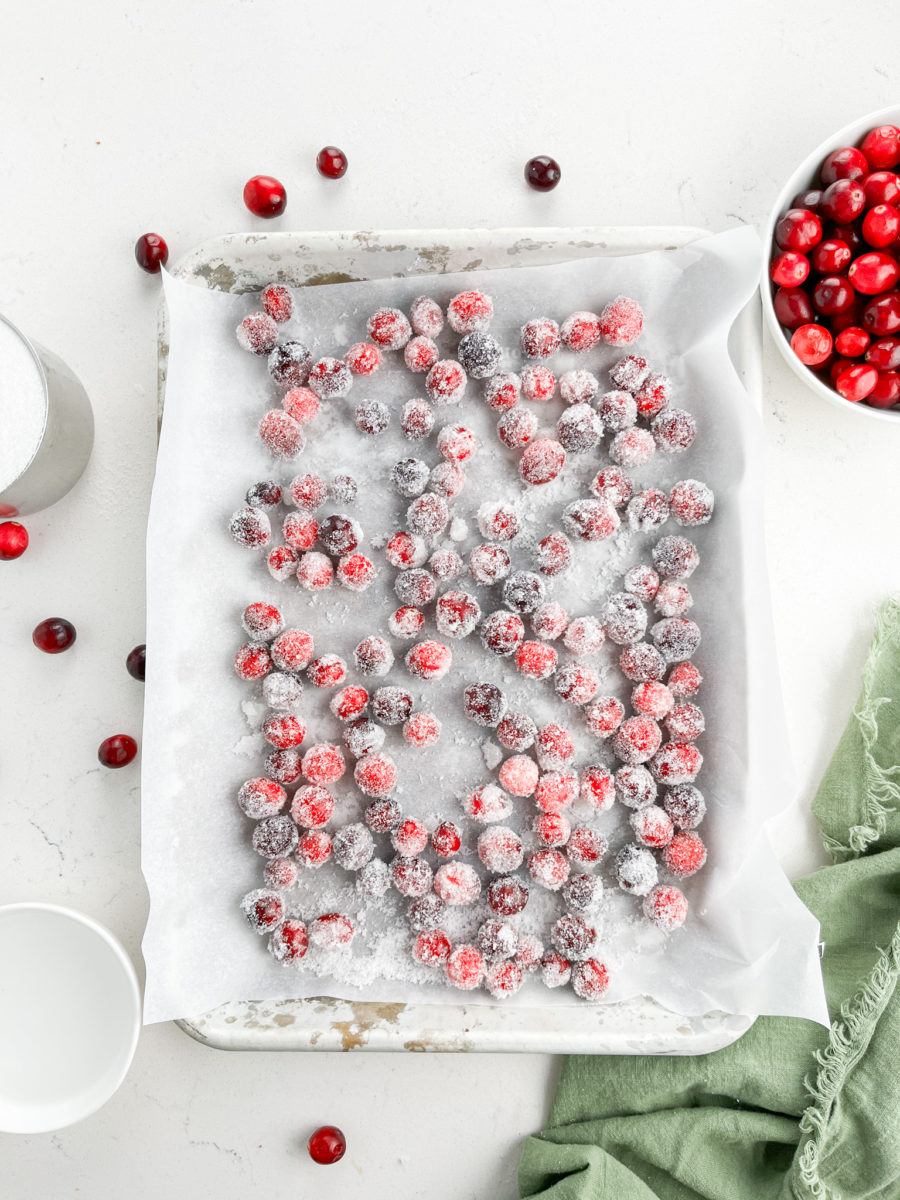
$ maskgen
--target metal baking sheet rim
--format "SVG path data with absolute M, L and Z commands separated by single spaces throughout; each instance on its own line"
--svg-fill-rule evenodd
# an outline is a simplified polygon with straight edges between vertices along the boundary
M 416 1051 L 697 1055 L 714 1051 L 735 1042 L 754 1023 L 755 1016 L 714 1012 L 687 1018 L 645 997 L 582 1009 L 432 1005 L 347 1001 L 325 996 L 299 1000 L 230 1002 L 200 1016 L 175 1022 L 190 1037 L 212 1048 L 234 1050 Z M 193 284 L 230 292 L 256 291 L 273 281 L 302 286 L 405 274 L 429 274 L 522 265 L 541 265 L 601 254 L 618 255 L 681 247 L 707 234 L 697 227 L 667 227 L 607 227 L 231 234 L 206 241 L 172 267 L 172 275 Z M 734 323 L 728 349 L 752 402 L 761 407 L 760 312 L 756 296 Z M 160 420 L 163 412 L 168 343 L 165 305 L 160 303 L 158 332 L 158 395 Z M 371 270 L 380 257 L 382 267 L 388 257 L 402 261 L 401 270 Z

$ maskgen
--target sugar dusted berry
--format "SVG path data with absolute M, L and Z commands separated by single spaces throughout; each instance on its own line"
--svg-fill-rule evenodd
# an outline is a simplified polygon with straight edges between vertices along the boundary
M 441 728 L 441 723 L 434 714 L 427 712 L 418 712 L 411 715 L 404 724 L 402 731 L 404 739 L 408 744 L 420 749 L 424 749 L 436 744 L 440 740 Z
M 435 828 L 431 835 L 431 846 L 435 853 L 441 858 L 451 858 L 458 853 L 461 847 L 461 834 L 459 829 L 453 822 L 444 821 Z
M 585 722 L 589 732 L 599 738 L 605 738 L 611 736 L 619 726 L 624 718 L 625 712 L 624 706 L 616 697 L 608 696 L 594 701 L 584 708 Z
M 296 858 L 299 864 L 308 869 L 316 869 L 322 866 L 331 858 L 332 850 L 332 836 L 322 829 L 313 829 L 306 832 L 300 837 L 296 852 Z
M 571 981 L 573 990 L 577 996 L 588 1001 L 599 1001 L 607 991 L 609 986 L 609 973 L 605 964 L 594 958 L 581 962 L 575 963 L 572 969 Z
M 435 929 L 442 923 L 446 910 L 444 903 L 435 893 L 428 893 L 420 897 L 411 899 L 407 907 L 407 919 L 411 929 L 418 931 L 424 931 Z
M 285 750 L 273 750 L 264 761 L 264 769 L 267 776 L 282 785 L 289 785 L 297 782 L 301 776 L 301 756 L 297 749 L 292 748 Z
M 262 685 L 263 699 L 269 707 L 280 709 L 291 709 L 298 705 L 302 697 L 303 688 L 301 682 L 292 674 L 276 671 L 268 674 L 263 680 Z
M 422 823 L 412 818 L 407 818 L 398 825 L 391 834 L 391 843 L 398 854 L 405 857 L 412 857 L 421 853 L 425 848 L 428 842 L 428 831 Z
M 633 468 L 644 465 L 654 456 L 656 444 L 651 433 L 644 429 L 632 428 L 616 434 L 609 447 L 609 455 L 613 462 L 625 467 Z
M 441 429 L 437 439 L 437 447 L 441 455 L 447 460 L 458 464 L 466 461 L 473 453 L 477 444 L 474 434 L 467 428 L 461 425 L 447 425 Z
M 353 922 L 347 915 L 339 913 L 328 913 L 314 919 L 309 925 L 308 929 L 310 943 L 317 948 L 327 951 L 345 949 L 352 941 L 356 931 Z
M 565 845 L 569 839 L 571 832 L 571 825 L 568 818 L 559 812 L 554 811 L 550 812 L 541 812 L 532 819 L 532 831 L 543 846 L 557 848 Z
M 377 689 L 372 697 L 371 704 L 373 717 L 383 725 L 392 726 L 400 725 L 410 716 L 413 701 L 411 695 L 403 688 L 396 686 L 384 686 Z
M 335 801 L 333 795 L 327 788 L 319 784 L 307 784 L 300 787 L 295 793 L 291 803 L 291 814 L 294 821 L 302 828 L 310 829 L 324 827 L 334 814 Z
M 558 891 L 566 881 L 570 873 L 570 866 L 568 860 L 561 851 L 553 849 L 542 849 L 531 854 L 528 860 L 528 868 L 530 876 L 537 885 L 551 891 Z
M 409 605 L 404 605 L 397 609 L 388 619 L 388 628 L 392 636 L 406 640 L 409 640 L 418 636 L 424 625 L 424 615 L 420 609 Z
M 702 675 L 696 666 L 689 662 L 681 662 L 673 666 L 666 682 L 675 697 L 684 698 L 695 695 L 699 689 L 702 682 Z
M 253 641 L 269 641 L 280 633 L 284 624 L 283 617 L 277 608 L 264 602 L 255 602 L 246 607 L 241 618 L 241 623 L 244 630 Z
M 312 514 L 305 510 L 286 513 L 283 524 L 283 534 L 286 542 L 294 551 L 304 552 L 312 548 L 319 536 L 319 526 Z
M 499 370 L 502 358 L 502 347 L 495 337 L 483 332 L 471 332 L 461 338 L 457 350 L 459 362 L 469 377 L 479 379 L 488 378 Z
M 597 411 L 605 429 L 611 432 L 616 433 L 626 430 L 634 426 L 637 418 L 637 404 L 631 393 L 623 390 L 616 390 L 605 393 L 597 402 Z
M 276 345 L 269 354 L 267 361 L 269 374 L 277 385 L 285 389 L 302 389 L 307 382 L 312 362 L 312 356 L 307 346 L 299 341 L 291 340 Z
M 380 798 L 370 801 L 365 810 L 364 817 L 367 825 L 373 832 L 382 833 L 391 832 L 400 822 L 402 817 L 400 808 L 396 800 L 388 798 Z
M 659 621 L 651 628 L 651 634 L 660 653 L 666 662 L 675 663 L 689 660 L 696 651 L 701 641 L 700 630 L 694 622 L 684 617 L 673 617 Z
M 271 780 L 259 777 L 244 781 L 237 794 L 237 805 L 247 817 L 257 820 L 276 815 L 283 811 L 287 803 L 287 794 L 283 787 Z
M 565 403 L 570 405 L 591 403 L 599 389 L 599 382 L 596 376 L 589 371 L 582 369 L 567 371 L 559 378 L 559 386 L 560 394 Z
M 338 866 L 345 870 L 355 872 L 360 870 L 372 859 L 375 846 L 371 833 L 365 824 L 357 822 L 345 825 L 336 831 L 333 838 L 333 857 Z
M 375 798 L 387 798 L 396 787 L 397 771 L 392 759 L 386 754 L 379 752 L 372 752 L 359 759 L 354 770 L 354 778 L 358 787 L 365 795 Z
M 520 332 L 520 347 L 524 355 L 528 358 L 534 359 L 550 357 L 559 350 L 561 341 L 559 327 L 555 321 L 546 317 L 540 317 L 532 320 L 523 325 Z
M 666 717 L 674 705 L 674 698 L 668 687 L 657 681 L 639 682 L 632 692 L 632 707 L 637 714 L 645 715 L 659 721 Z
M 563 767 L 573 759 L 575 754 L 575 744 L 572 736 L 568 729 L 556 723 L 551 722 L 544 725 L 539 729 L 536 741 L 538 760 L 543 770 L 555 770 Z
M 534 799 L 538 808 L 544 812 L 557 812 L 570 806 L 578 796 L 579 790 L 578 780 L 574 774 L 566 771 L 551 770 L 541 775 L 535 788 Z
M 528 571 L 516 571 L 507 577 L 503 585 L 503 601 L 509 609 L 521 615 L 526 615 L 535 611 L 545 599 L 546 585 L 539 575 Z
M 608 345 L 616 347 L 624 347 L 633 344 L 640 336 L 643 326 L 643 312 L 639 302 L 624 296 L 618 296 L 603 309 L 600 315 L 600 330 L 603 341 Z
M 388 429 L 390 422 L 390 412 L 387 406 L 381 401 L 369 399 L 358 404 L 355 410 L 354 419 L 356 427 L 361 433 L 371 436 L 377 436 L 382 434 Z
M 378 370 L 382 362 L 382 353 L 378 346 L 369 342 L 358 342 L 351 346 L 344 355 L 344 361 L 351 373 L 360 376 L 370 376 Z
M 473 290 L 457 294 L 449 303 L 447 311 L 447 322 L 456 333 L 465 334 L 485 330 L 489 325 L 493 316 L 493 303 L 490 296 L 478 291 Z
M 446 934 L 440 930 L 421 931 L 413 941 L 412 954 L 415 960 L 424 965 L 438 965 L 446 962 L 451 950 L 451 943 Z
M 258 428 L 260 439 L 274 457 L 286 460 L 295 459 L 305 448 L 305 438 L 301 424 L 283 409 L 273 409 L 266 413 L 260 420 Z
M 523 751 L 533 745 L 537 732 L 537 728 L 533 720 L 525 714 L 514 712 L 507 712 L 498 723 L 496 729 L 496 738 L 504 748 L 517 752 Z
M 426 393 L 435 404 L 455 404 L 461 401 L 467 385 L 467 375 L 461 364 L 453 359 L 437 361 L 426 375 L 425 384 Z
M 615 791 L 612 777 L 608 769 L 603 764 L 593 764 L 584 768 L 581 774 L 578 793 L 580 800 L 597 813 L 608 811 L 614 805 Z
M 392 860 L 390 867 L 392 884 L 397 891 L 404 897 L 416 899 L 421 898 L 428 894 L 433 882 L 433 873 L 429 865 L 425 860 L 418 857 L 407 858 L 399 856 Z
M 666 663 L 659 651 L 648 643 L 639 641 L 625 647 L 619 657 L 619 667 L 626 678 L 636 683 L 642 683 L 661 680 L 665 672 Z
M 547 484 L 558 477 L 566 461 L 566 451 L 558 440 L 548 438 L 539 438 L 527 445 L 520 460 L 519 471 L 522 478 L 526 483 L 536 486 Z
M 464 795 L 460 800 L 460 807 L 469 818 L 481 824 L 488 824 L 507 819 L 512 815 L 513 807 L 509 797 L 501 788 L 494 784 L 488 784 Z
M 300 586 L 309 591 L 317 591 L 326 589 L 331 586 L 334 575 L 334 567 L 331 561 L 326 555 L 316 551 L 308 551 L 302 555 L 299 561 L 296 574 Z
M 446 862 L 438 868 L 434 876 L 434 890 L 445 903 L 451 906 L 466 906 L 475 902 L 481 891 L 481 881 L 474 867 L 466 863 L 458 862 Z
M 692 595 L 685 584 L 671 580 L 666 580 L 660 586 L 654 601 L 654 608 L 662 617 L 681 617 L 692 607 L 693 601 Z
M 298 628 L 289 628 L 280 633 L 271 644 L 272 661 L 279 671 L 298 672 L 307 667 L 311 661 L 314 651 L 314 642 L 312 636 L 307 632 Z
M 296 886 L 299 879 L 299 869 L 296 860 L 286 857 L 267 860 L 263 872 L 263 878 L 267 887 L 287 890 Z
M 582 664 L 570 664 L 557 671 L 554 681 L 554 689 L 561 700 L 579 706 L 584 706 L 594 697 L 599 689 L 600 683 L 598 676 L 591 668 Z
M 268 355 L 277 343 L 278 329 L 275 321 L 266 312 L 255 312 L 245 317 L 236 328 L 236 336 L 239 346 L 243 349 L 256 355 Z
M 463 700 L 463 709 L 467 718 L 477 724 L 486 727 L 495 727 L 502 717 L 506 709 L 506 701 L 500 689 L 494 684 L 482 682 L 469 685 L 465 690 Z
M 602 626 L 596 618 L 589 616 L 581 616 L 573 619 L 566 628 L 563 640 L 565 647 L 572 653 L 578 657 L 592 657 L 599 653 L 605 640 L 605 634 Z
M 624 590 L 635 596 L 640 600 L 646 602 L 652 601 L 658 590 L 660 582 L 657 572 L 647 565 L 638 565 L 629 569 L 624 575 L 623 584 Z
M 615 774 L 615 791 L 622 803 L 633 809 L 641 808 L 653 803 L 657 796 L 657 785 L 649 770 L 643 765 L 622 766 Z
M 397 596 L 404 604 L 422 607 L 430 603 L 435 598 L 437 585 L 433 575 L 427 570 L 420 568 L 413 568 L 399 572 L 394 583 L 394 589 Z
M 502 415 L 497 424 L 497 430 L 498 436 L 503 444 L 512 449 L 521 448 L 529 443 L 537 430 L 537 418 L 534 413 L 517 404 Z
M 248 489 L 245 497 L 247 505 L 254 507 L 269 508 L 274 507 L 281 503 L 282 497 L 282 487 L 274 480 L 265 480 L 254 484 Z
M 516 651 L 516 665 L 521 674 L 533 679 L 540 680 L 549 678 L 556 669 L 558 657 L 554 648 L 545 642 L 539 641 L 523 641 Z
M 547 367 L 542 365 L 525 367 L 521 374 L 522 394 L 527 400 L 538 403 L 544 403 L 552 399 L 556 391 L 557 381 L 554 372 Z
M 644 896 L 656 885 L 658 877 L 656 860 L 648 849 L 632 844 L 626 844 L 618 853 L 615 860 L 615 875 L 619 886 L 622 890 L 637 896 Z
M 409 341 L 404 350 L 404 363 L 411 372 L 423 374 L 427 373 L 439 358 L 439 351 L 435 342 L 428 337 L 416 336 Z M 469 367 L 464 363 L 468 372 Z
M 381 348 L 389 350 L 400 350 L 405 346 L 411 337 L 412 331 L 409 321 L 400 310 L 391 308 L 381 308 L 371 315 L 367 322 L 367 329 L 370 339 Z
M 427 436 L 431 431 L 435 422 L 434 412 L 424 399 L 412 399 L 405 404 L 401 413 L 401 428 L 405 436 L 411 440 L 418 440 Z
M 676 409 L 667 409 L 654 418 L 651 425 L 653 437 L 660 450 L 669 454 L 680 453 L 690 448 L 696 436 L 696 424 L 691 414 L 684 410 Z
M 647 625 L 647 614 L 643 606 L 635 596 L 627 592 L 618 592 L 610 596 L 602 611 L 602 621 L 608 638 L 618 645 L 627 645 L 639 641 L 645 633 Z
M 663 862 L 669 872 L 679 878 L 685 878 L 694 874 L 702 868 L 706 861 L 707 853 L 704 843 L 697 832 L 685 831 L 676 834 L 663 852 Z
M 606 540 L 619 528 L 619 519 L 615 510 L 609 502 L 604 499 L 582 498 L 568 504 L 563 512 L 563 523 L 568 533 L 574 537 L 590 542 Z
M 574 313 L 565 320 L 560 329 L 561 340 L 567 349 L 577 352 L 586 352 L 590 350 L 599 342 L 601 334 L 601 321 L 597 314 L 584 311 Z
M 480 629 L 480 637 L 485 649 L 498 656 L 505 657 L 513 653 L 522 645 L 525 632 L 524 625 L 520 617 L 505 610 L 498 610 L 486 617 Z M 551 652 L 552 659 L 555 663 L 555 652 Z
M 288 713 L 274 713 L 265 720 L 262 729 L 263 735 L 266 741 L 277 748 L 284 749 L 301 745 L 306 733 L 306 726 L 296 715 Z
M 486 920 L 480 927 L 476 939 L 478 946 L 486 960 L 490 962 L 511 959 L 516 952 L 518 941 L 516 929 L 510 922 L 494 918 Z
M 265 548 L 271 540 L 271 523 L 267 514 L 261 508 L 248 506 L 238 510 L 232 515 L 229 525 L 229 530 L 233 539 L 240 545 L 246 548 Z
M 682 892 L 672 885 L 657 885 L 646 895 L 642 906 L 645 917 L 660 929 L 669 932 L 683 925 L 688 914 L 688 903 Z
M 650 370 L 647 360 L 640 355 L 627 355 L 619 360 L 610 370 L 609 375 L 616 388 L 628 391 L 634 394 L 640 389 L 648 377 Z
M 566 628 L 568 618 L 565 610 L 559 603 L 551 601 L 542 604 L 535 610 L 531 618 L 533 630 L 536 636 L 542 640 L 556 640 Z
M 582 453 L 595 447 L 601 441 L 603 430 L 602 422 L 595 410 L 586 404 L 575 404 L 568 408 L 561 414 L 556 427 L 557 439 L 567 453 Z
M 627 504 L 633 493 L 633 484 L 629 477 L 621 468 L 614 466 L 603 468 L 590 483 L 590 491 L 598 498 L 606 502 L 616 509 L 621 508 Z
M 650 532 L 665 524 L 669 517 L 669 504 L 665 493 L 657 489 L 651 488 L 636 494 L 628 504 L 627 511 L 629 525 L 635 532 Z
M 674 831 L 672 819 L 663 809 L 653 804 L 636 809 L 631 815 L 629 821 L 637 842 L 641 845 L 655 849 L 660 849 L 668 845 L 672 838 Z
M 507 542 L 513 539 L 519 531 L 519 520 L 516 510 L 507 503 L 491 501 L 487 501 L 480 506 L 477 513 L 477 523 L 482 536 L 492 541 L 501 542 Z
M 275 322 L 280 324 L 289 320 L 293 313 L 294 306 L 292 294 L 288 288 L 281 285 L 271 284 L 262 290 L 260 299 L 263 309 Z
M 575 913 L 589 915 L 596 912 L 599 908 L 603 898 L 603 888 L 601 880 L 598 876 L 586 873 L 580 873 L 571 876 L 561 890 L 561 897 L 567 909 Z
M 692 783 L 702 767 L 703 756 L 692 742 L 667 742 L 651 760 L 650 768 L 658 781 L 668 786 Z
M 484 830 L 479 836 L 477 842 L 477 852 L 481 861 L 489 871 L 499 874 L 507 874 L 515 870 L 522 864 L 524 852 L 521 840 L 513 830 L 503 825 L 495 824 Z
M 513 407 L 518 401 L 521 395 L 521 377 L 514 373 L 495 373 L 485 382 L 483 395 L 488 407 L 498 412 L 503 412 Z
M 573 553 L 572 545 L 566 535 L 560 532 L 553 532 L 544 537 L 537 546 L 534 553 L 535 565 L 542 574 L 552 577 L 563 573 L 571 564 Z
M 240 678 L 249 681 L 263 678 L 271 669 L 272 662 L 269 651 L 265 645 L 249 643 L 240 647 L 235 655 L 234 664 L 235 671 Z
M 705 524 L 711 519 L 714 505 L 714 496 L 712 491 L 705 483 L 690 479 L 677 482 L 672 488 L 669 497 L 670 511 L 675 520 L 682 526 L 695 526 Z
M 289 855 L 297 845 L 299 833 L 292 819 L 286 813 L 275 816 L 264 818 L 255 825 L 251 839 L 253 849 L 261 856 L 268 859 Z
M 569 983 L 571 976 L 571 962 L 556 952 L 548 952 L 542 957 L 541 964 L 542 979 L 545 986 L 550 989 L 563 986 Z
M 539 768 L 533 759 L 525 755 L 517 754 L 505 760 L 501 766 L 498 775 L 500 783 L 505 790 L 514 796 L 525 797 L 533 795 L 537 786 L 539 777 Z
M 453 948 L 446 961 L 445 970 L 448 982 L 459 989 L 468 991 L 478 988 L 484 979 L 485 971 L 485 963 L 480 951 L 473 945 L 463 943 Z
M 616 732 L 613 742 L 613 751 L 621 761 L 629 765 L 637 765 L 648 761 L 654 757 L 662 741 L 661 731 L 655 721 L 648 717 L 637 716 L 626 719 Z
M 596 940 L 597 932 L 593 925 L 577 914 L 568 913 L 559 918 L 552 927 L 550 936 L 552 944 L 558 953 L 565 955 L 568 959 L 581 960 L 588 956 Z
M 448 647 L 437 641 L 426 640 L 415 645 L 408 651 L 405 657 L 405 661 L 408 671 L 413 675 L 426 680 L 442 678 L 448 671 L 452 661 L 452 654 Z
M 393 535 L 388 541 L 385 548 L 385 556 L 391 565 L 400 569 L 420 567 L 427 557 L 427 550 L 425 542 L 420 536 L 412 535 L 404 530 Z
M 302 763 L 302 774 L 310 783 L 325 784 L 334 782 L 341 778 L 345 771 L 345 762 L 342 752 L 337 746 L 326 743 L 318 743 L 310 748 L 303 756 Z
M 668 405 L 672 390 L 670 381 L 666 376 L 659 374 L 650 374 L 635 395 L 639 415 L 646 419 L 651 419 L 659 414 Z
M 701 824 L 706 814 L 706 804 L 702 793 L 691 783 L 670 787 L 664 795 L 663 806 L 678 828 L 684 830 L 694 830 Z
M 299 509 L 306 510 L 313 512 L 323 504 L 328 494 L 327 484 L 320 476 L 312 474 L 299 474 L 292 480 L 289 490 L 292 503 Z
M 380 637 L 373 635 L 362 640 L 354 649 L 354 661 L 357 671 L 364 676 L 383 676 L 392 668 L 394 661 L 393 652 L 388 642 Z
M 431 491 L 441 497 L 451 499 L 457 496 L 465 487 L 466 477 L 462 470 L 454 463 L 443 461 L 435 466 L 432 470 L 429 477 Z
M 342 360 L 331 357 L 325 357 L 318 360 L 311 368 L 307 384 L 320 400 L 333 400 L 346 396 L 352 386 L 353 378 L 349 368 Z
M 373 563 L 365 556 L 361 554 L 351 554 L 340 557 L 336 570 L 337 579 L 341 585 L 351 591 L 361 592 L 367 589 L 374 581 L 376 573 Z
M 488 585 L 492 584 L 503 578 L 508 574 L 510 567 L 510 556 L 502 546 L 491 543 L 485 543 L 475 547 L 469 555 L 468 564 L 470 573 L 477 583 Z
M 250 891 L 242 899 L 240 903 L 241 910 L 253 930 L 260 934 L 270 933 L 280 925 L 285 915 L 285 904 L 277 891 L 267 888 Z
M 425 296 L 419 296 L 410 307 L 409 318 L 412 330 L 418 335 L 435 338 L 440 334 L 444 325 L 444 317 L 442 309 L 432 298 Z
M 446 500 L 441 496 L 431 492 L 426 492 L 412 502 L 407 510 L 407 524 L 413 533 L 425 537 L 435 537 L 445 528 L 449 520 L 449 511 Z
M 579 866 L 586 867 L 592 866 L 601 861 L 607 852 L 608 846 L 606 840 L 597 830 L 582 824 L 571 831 L 566 848 L 567 854 L 571 862 Z

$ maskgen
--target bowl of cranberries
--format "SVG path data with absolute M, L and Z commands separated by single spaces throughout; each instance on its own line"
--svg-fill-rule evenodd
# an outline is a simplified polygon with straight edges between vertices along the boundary
M 900 108 L 876 111 L 845 127 L 810 154 L 788 180 L 773 210 L 766 236 L 768 283 L 763 285 L 763 307 L 771 331 L 791 368 L 822 397 L 844 407 L 852 403 L 860 411 L 883 420 L 900 420 Z

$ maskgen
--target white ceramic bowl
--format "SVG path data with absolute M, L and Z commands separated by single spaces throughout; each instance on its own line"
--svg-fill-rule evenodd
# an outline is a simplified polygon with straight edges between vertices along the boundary
M 138 983 L 132 963 L 118 941 L 103 926 L 76 911 L 47 904 L 25 903 L 0 907 L 0 1131 L 30 1134 L 63 1128 L 95 1112 L 114 1094 L 124 1079 L 133 1058 L 140 1030 L 141 1009 Z
M 856 145 L 872 127 L 887 124 L 900 125 L 900 107 L 893 106 L 868 114 L 847 125 L 816 147 L 800 164 L 785 184 L 773 207 L 764 232 L 761 293 L 765 319 L 772 336 L 788 365 L 801 380 L 822 398 L 846 411 L 851 410 L 885 422 L 900 423 L 900 409 L 878 409 L 862 403 L 853 403 L 844 399 L 798 359 L 776 317 L 773 304 L 773 289 L 769 276 L 769 262 L 771 258 L 775 224 L 798 192 L 814 186 L 823 160 L 831 151 L 846 146 Z

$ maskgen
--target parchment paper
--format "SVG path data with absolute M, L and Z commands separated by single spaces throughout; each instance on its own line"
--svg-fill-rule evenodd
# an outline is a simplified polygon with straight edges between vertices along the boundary
M 337 652 L 352 663 L 352 648 L 366 633 L 386 633 L 394 573 L 376 548 L 401 525 L 406 504 L 387 483 L 390 467 L 400 456 L 439 461 L 433 442 L 407 443 L 396 426 L 404 400 L 424 393 L 421 380 L 393 362 L 324 410 L 310 427 L 309 446 L 296 464 L 274 463 L 255 435 L 259 415 L 281 401 L 261 362 L 236 346 L 234 328 L 259 300 L 206 290 L 165 277 L 170 343 L 165 411 L 148 533 L 148 659 L 143 754 L 143 867 L 152 902 L 144 943 L 147 1022 L 197 1014 L 228 1000 L 328 995 L 381 1001 L 495 1003 L 485 991 L 461 993 L 440 984 L 440 975 L 410 963 L 405 923 L 396 919 L 397 896 L 369 905 L 359 899 L 351 876 L 332 865 L 305 875 L 303 887 L 285 895 L 304 918 L 339 907 L 354 914 L 360 930 L 350 954 L 325 958 L 310 953 L 299 970 L 275 964 L 238 912 L 239 897 L 262 884 L 262 861 L 250 848 L 251 826 L 233 801 L 240 782 L 262 772 L 259 690 L 237 680 L 229 664 L 241 640 L 240 613 L 251 600 L 266 599 L 315 637 L 317 653 Z M 657 457 L 632 474 L 641 486 L 668 486 L 680 478 L 701 478 L 717 492 L 713 522 L 686 532 L 700 548 L 701 566 L 689 582 L 704 640 L 695 658 L 705 677 L 699 699 L 707 718 L 700 786 L 710 810 L 700 831 L 710 851 L 706 868 L 683 886 L 692 908 L 686 926 L 667 940 L 639 916 L 639 901 L 618 891 L 609 867 L 618 844 L 631 839 L 622 805 L 594 822 L 610 840 L 601 945 L 613 979 L 606 1002 L 644 993 L 676 1011 L 794 1015 L 828 1023 L 819 967 L 818 924 L 793 893 L 766 838 L 765 823 L 792 800 L 793 784 L 771 626 L 762 529 L 762 442 L 760 421 L 736 375 L 725 347 L 730 326 L 756 286 L 759 255 L 755 233 L 743 228 L 670 251 L 527 268 L 296 289 L 294 318 L 284 333 L 309 343 L 314 355 L 338 354 L 365 335 L 365 318 L 381 304 L 403 308 L 421 293 L 445 303 L 460 290 L 482 286 L 495 300 L 493 331 L 507 349 L 516 347 L 518 326 L 531 317 L 597 309 L 620 292 L 639 298 L 647 319 L 638 350 L 674 382 L 673 406 L 687 407 L 697 418 L 699 437 L 687 454 Z M 440 816 L 463 821 L 471 848 L 480 829 L 461 818 L 458 795 L 490 779 L 501 754 L 496 741 L 461 716 L 461 690 L 479 678 L 501 683 L 511 708 L 579 730 L 577 765 L 612 759 L 546 685 L 526 684 L 508 661 L 487 656 L 474 637 L 452 643 L 454 668 L 442 683 L 418 683 L 402 667 L 407 643 L 393 642 L 397 663 L 389 676 L 370 684 L 401 683 L 445 724 L 440 745 L 425 753 L 405 746 L 398 729 L 389 729 L 386 749 L 398 764 L 403 811 L 433 825 Z M 316 597 L 270 578 L 262 555 L 235 547 L 226 528 L 250 483 L 309 470 L 352 474 L 361 486 L 355 514 L 381 575 L 362 597 L 337 588 Z M 466 469 L 467 487 L 451 507 L 467 527 L 453 526 L 462 557 L 481 540 L 473 516 L 483 500 L 519 498 L 514 453 L 500 446 L 478 381 L 471 381 L 463 404 L 437 411 L 438 423 L 465 422 L 485 448 Z M 596 611 L 628 565 L 648 559 L 655 536 L 623 533 L 605 544 L 578 546 L 578 570 L 554 585 L 552 594 L 573 616 Z M 558 524 L 560 510 L 607 460 L 604 449 L 571 457 L 561 478 L 521 501 L 524 529 L 513 550 L 513 568 L 529 568 L 528 545 Z M 307 686 L 301 707 L 308 741 L 339 741 L 340 729 L 326 707 L 331 694 Z M 365 438 L 352 425 L 352 408 L 369 396 L 387 401 L 393 428 L 380 439 Z M 558 355 L 553 369 L 587 366 L 608 386 L 606 371 L 624 352 L 602 347 L 586 356 Z M 531 980 L 508 1005 L 582 1004 L 569 989 L 548 990 Z M 364 800 L 352 783 L 352 762 L 337 791 L 336 821 L 360 819 Z M 557 901 L 534 887 L 522 927 L 538 930 Z M 606 674 L 602 690 L 627 694 L 608 645 L 599 661 Z M 453 585 L 476 590 L 484 613 L 500 606 L 499 589 L 475 588 L 471 579 Z M 533 408 L 547 434 L 564 406 L 559 399 Z M 473 933 L 484 910 L 453 914 L 458 937 Z M 525 831 L 535 808 L 519 800 L 515 825 Z M 457 337 L 445 329 L 441 356 L 452 357 Z M 510 350 L 503 369 L 519 369 L 518 352 Z

